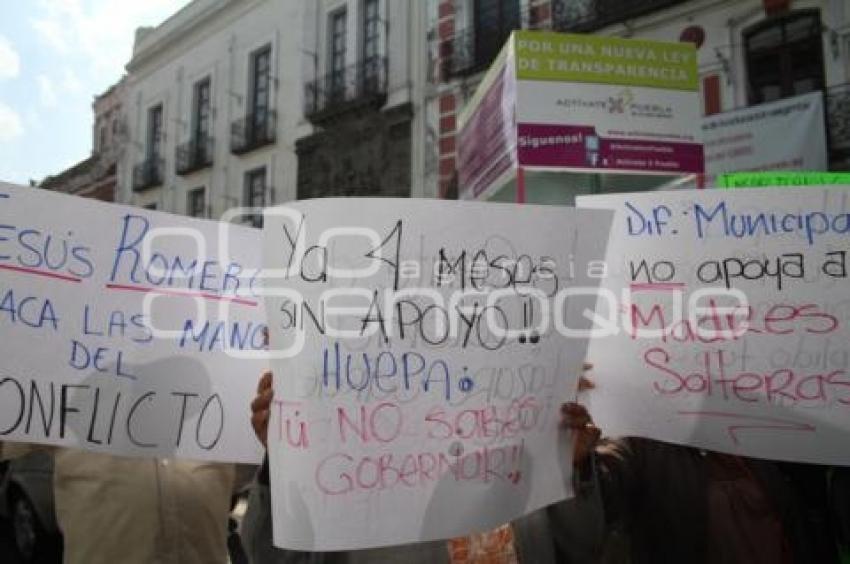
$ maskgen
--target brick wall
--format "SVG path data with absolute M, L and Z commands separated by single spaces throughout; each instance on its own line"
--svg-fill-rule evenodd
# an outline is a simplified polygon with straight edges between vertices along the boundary
M 439 161 L 439 180 L 438 193 L 440 198 L 453 197 L 457 192 L 457 116 L 463 106 L 465 97 L 462 93 L 462 84 L 476 84 L 482 73 L 459 78 L 450 77 L 448 71 L 451 67 L 450 62 L 455 53 L 454 41 L 456 34 L 463 33 L 462 24 L 456 20 L 455 0 L 439 0 L 437 30 L 438 56 L 436 76 L 438 83 L 439 137 L 438 145 Z M 525 21 L 530 29 L 551 29 L 552 11 L 551 0 L 528 0 L 523 5 L 527 11 Z
M 83 197 L 100 200 L 106 202 L 114 202 L 115 198 L 116 184 L 117 178 L 114 173 L 108 177 L 97 182 L 77 193 L 79 195 Z
M 440 0 L 438 11 L 438 40 L 439 44 L 438 57 L 439 57 L 437 78 L 441 85 L 438 101 L 439 113 L 439 141 L 438 145 L 439 161 L 439 196 L 444 199 L 456 177 L 456 130 L 457 94 L 456 89 L 448 86 L 444 82 L 448 77 L 448 62 L 454 54 L 454 46 L 453 42 L 456 28 L 454 0 Z

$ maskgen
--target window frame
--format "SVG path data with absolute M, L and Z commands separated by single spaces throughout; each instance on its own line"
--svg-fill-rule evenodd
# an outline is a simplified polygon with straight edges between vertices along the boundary
M 748 104 L 753 105 L 769 102 L 824 89 L 826 78 L 824 64 L 821 10 L 817 8 L 806 8 L 792 11 L 784 15 L 767 19 L 750 26 L 742 31 L 743 54 L 746 71 L 746 92 Z M 789 40 L 787 31 L 789 26 L 807 19 L 811 20 L 811 31 L 804 38 Z M 761 34 L 779 29 L 780 41 L 773 45 L 753 49 L 751 45 Z M 813 88 L 803 92 L 795 92 L 795 79 L 813 79 Z M 794 54 L 808 53 L 811 49 L 814 60 L 807 56 L 808 65 L 793 65 Z M 776 98 L 764 95 L 764 88 L 775 85 L 779 90 Z M 775 71 L 776 81 L 770 80 L 770 71 Z M 764 63 L 771 58 L 775 59 L 769 66 Z M 804 75 L 799 75 L 798 70 L 809 71 Z
M 268 198 L 268 173 L 266 165 L 262 165 L 245 172 L 244 188 L 243 197 L 244 207 L 249 208 L 262 208 L 266 207 Z M 252 226 L 262 228 L 262 214 L 252 213 L 248 215 Z M 261 191 L 257 192 L 255 182 L 257 179 L 261 179 Z M 256 200 L 258 194 L 261 200 L 260 206 Z
M 187 193 L 187 206 L 186 210 L 187 216 L 197 218 L 208 218 L 208 213 L 206 197 L 206 186 L 201 186 L 189 190 Z M 200 196 L 200 206 L 198 209 L 198 196 Z M 195 213 L 199 211 L 201 213 Z
M 258 139 L 268 126 L 268 121 L 272 103 L 272 43 L 266 43 L 252 52 L 250 56 L 250 81 L 249 85 L 250 99 L 248 111 L 250 117 L 249 128 L 249 138 Z M 261 68 L 262 61 L 266 64 Z M 264 96 L 262 102 L 260 96 Z
M 381 39 L 380 26 L 381 21 L 380 12 L 380 0 L 363 0 L 362 7 L 361 34 L 362 39 L 361 50 L 361 58 L 363 66 L 363 73 L 364 79 L 367 83 L 375 79 L 379 75 L 380 45 L 380 37 Z
M 327 94 L 330 99 L 337 99 L 344 98 L 346 86 L 346 74 L 348 30 L 348 7 L 344 5 L 328 13 L 328 73 Z
M 498 53 L 511 31 L 522 27 L 522 6 L 520 0 L 472 0 L 472 9 L 471 20 L 474 27 L 475 54 L 477 63 L 482 63 L 486 59 L 492 60 Z M 495 14 L 494 18 L 488 23 L 483 16 L 489 16 L 491 12 Z
M 162 157 L 163 151 L 162 143 L 163 141 L 163 131 L 164 111 L 162 102 L 148 107 L 148 115 L 146 147 L 146 160 L 151 161 Z
M 212 124 L 211 85 L 211 77 L 208 75 L 194 83 L 193 90 L 193 103 L 192 140 L 199 145 L 209 138 Z

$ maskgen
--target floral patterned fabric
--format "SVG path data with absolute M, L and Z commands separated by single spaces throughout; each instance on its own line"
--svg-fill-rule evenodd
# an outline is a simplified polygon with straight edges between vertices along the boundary
M 510 524 L 506 524 L 491 531 L 450 540 L 448 544 L 451 564 L 518 564 L 514 532 Z

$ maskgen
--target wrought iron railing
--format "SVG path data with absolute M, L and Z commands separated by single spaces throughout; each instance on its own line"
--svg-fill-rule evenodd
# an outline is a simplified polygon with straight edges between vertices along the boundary
M 306 117 L 313 122 L 320 122 L 337 114 L 366 106 L 379 107 L 386 101 L 387 89 L 387 59 L 383 57 L 372 57 L 335 72 L 330 73 L 306 84 L 305 89 L 305 103 L 304 112 Z
M 147 159 L 133 168 L 133 187 L 134 191 L 139 191 L 161 185 L 164 180 L 164 160 L 159 157 L 148 157 Z
M 456 33 L 450 41 L 444 41 L 441 46 L 442 76 L 447 79 L 474 74 L 488 68 L 506 42 L 512 30 L 508 29 L 496 32 L 476 33 L 476 29 L 467 29 Z
M 231 152 L 235 154 L 245 153 L 275 142 L 276 136 L 276 114 L 274 110 L 268 109 L 262 109 L 249 113 L 245 117 L 233 122 L 231 128 Z
M 565 32 L 590 32 L 662 9 L 686 2 L 688 0 L 552 0 L 552 26 L 554 30 Z
M 471 27 L 457 30 L 452 37 L 436 39 L 437 53 L 440 63 L 439 77 L 442 81 L 478 73 L 488 68 L 499 52 L 512 31 L 512 27 L 526 26 L 531 29 L 550 28 L 555 31 L 566 32 L 589 32 L 676 5 L 684 3 L 688 0 L 552 0 L 550 16 L 540 10 L 539 6 L 524 9 L 512 21 L 510 17 L 490 26 L 475 24 Z
M 205 135 L 178 146 L 176 150 L 176 160 L 175 169 L 177 174 L 184 175 L 213 165 L 214 145 L 213 137 Z

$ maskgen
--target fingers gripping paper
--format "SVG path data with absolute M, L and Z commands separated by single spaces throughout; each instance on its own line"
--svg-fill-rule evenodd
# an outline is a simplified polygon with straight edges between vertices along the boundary
M 262 355 L 264 319 L 261 303 L 253 291 L 260 262 L 260 231 L 87 200 L 42 190 L 0 184 L 0 356 L 0 439 L 77 447 L 116 455 L 165 456 L 222 461 L 256 462 L 260 456 L 259 443 L 251 437 L 248 410 L 259 373 L 267 364 Z
M 451 537 L 487 529 L 568 496 L 571 464 L 565 441 L 558 439 L 558 405 L 573 395 L 587 340 L 566 337 L 590 323 L 579 314 L 594 303 L 596 282 L 588 272 L 589 263 L 603 257 L 610 221 L 609 212 L 586 213 L 564 208 L 430 201 L 356 199 L 308 201 L 266 211 L 265 225 L 265 277 L 276 391 L 268 437 L 271 461 L 275 543 L 282 547 L 311 551 L 354 549 Z
M 640 436 L 754 457 L 842 465 L 850 464 L 850 451 L 846 447 L 850 418 L 848 273 L 847 254 L 850 249 L 850 192 L 846 187 L 792 189 L 755 189 L 743 191 L 690 191 L 582 197 L 578 205 L 616 211 L 608 255 L 611 276 L 606 280 L 597 313 L 600 338 L 593 339 L 589 353 L 598 385 L 591 398 L 591 411 L 605 434 Z

